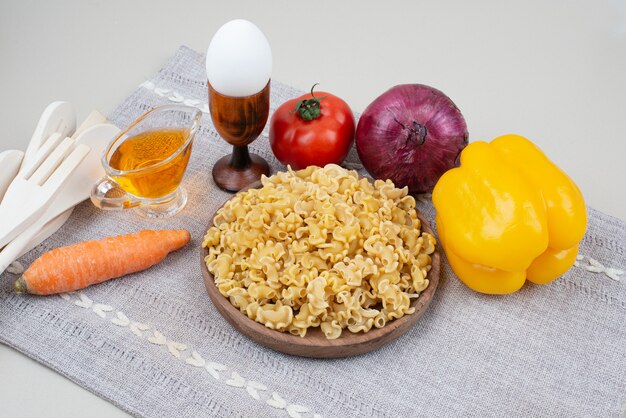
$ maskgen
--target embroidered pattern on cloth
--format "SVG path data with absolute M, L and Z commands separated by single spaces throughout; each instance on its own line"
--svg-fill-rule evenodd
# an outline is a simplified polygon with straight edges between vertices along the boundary
M 314 413 L 307 407 L 302 405 L 289 403 L 276 392 L 272 392 L 270 396 L 262 396 L 260 392 L 266 392 L 270 391 L 264 384 L 246 379 L 225 365 L 205 359 L 200 353 L 189 348 L 186 344 L 170 340 L 159 331 L 147 324 L 133 321 L 122 312 L 114 309 L 112 306 L 95 302 L 82 292 L 71 292 L 58 295 L 63 299 L 79 307 L 90 310 L 102 319 L 108 320 L 116 326 L 128 328 L 133 334 L 140 338 L 145 338 L 149 343 L 164 347 L 175 358 L 184 362 L 189 366 L 203 369 L 212 377 L 231 387 L 244 389 L 251 398 L 264 403 L 275 409 L 284 410 L 291 418 L 301 418 L 305 415 L 315 418 L 322 418 L 322 416 Z M 224 377 L 220 372 L 226 374 L 230 373 L 229 377 Z
M 590 257 L 587 257 L 582 255 L 578 255 L 576 260 L 574 264 L 575 267 L 578 267 L 592 273 L 603 273 L 611 279 L 616 281 L 620 281 L 620 276 L 624 274 L 624 270 L 613 268 L 606 267 L 598 261 Z M 586 257 L 588 264 L 583 266 L 581 263 Z
M 167 98 L 170 101 L 174 103 L 181 103 L 185 105 L 195 107 L 205 113 L 209 113 L 208 103 L 201 101 L 203 100 L 196 99 L 186 98 L 182 95 L 174 90 L 156 86 L 152 81 L 146 80 L 140 86 L 155 93 L 158 96 Z

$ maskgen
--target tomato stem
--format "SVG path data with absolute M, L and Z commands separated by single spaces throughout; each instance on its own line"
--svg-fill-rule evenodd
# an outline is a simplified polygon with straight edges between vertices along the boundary
M 320 83 L 315 83 L 311 89 L 311 99 L 302 100 L 298 101 L 294 110 L 295 113 L 299 114 L 302 119 L 309 121 L 319 118 L 321 115 L 321 107 L 320 102 L 327 97 L 326 96 L 320 97 L 315 97 L 313 90 Z

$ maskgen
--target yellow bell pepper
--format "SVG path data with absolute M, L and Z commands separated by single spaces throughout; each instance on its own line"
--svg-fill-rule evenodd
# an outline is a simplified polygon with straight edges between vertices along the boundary
M 587 221 L 584 199 L 576 184 L 560 169 L 546 157 L 544 153 L 528 139 L 517 135 L 504 135 L 490 142 L 472 142 L 462 152 L 460 166 L 445 173 L 434 187 L 432 198 L 437 211 L 436 223 L 440 241 L 455 274 L 470 288 L 479 292 L 493 294 L 507 294 L 519 290 L 526 280 L 539 284 L 549 283 L 572 267 L 577 255 L 579 242 L 585 233 Z

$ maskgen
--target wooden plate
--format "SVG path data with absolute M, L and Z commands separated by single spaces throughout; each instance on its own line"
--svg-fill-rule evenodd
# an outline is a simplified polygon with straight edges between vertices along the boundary
M 415 307 L 415 313 L 391 321 L 381 328 L 373 328 L 368 332 L 355 334 L 345 330 L 339 338 L 332 340 L 327 339 L 318 327 L 309 329 L 305 337 L 296 336 L 291 334 L 270 329 L 248 317 L 231 304 L 227 298 L 220 294 L 214 282 L 214 277 L 208 270 L 204 260 L 208 253 L 207 248 L 201 248 L 201 257 L 200 262 L 206 288 L 212 302 L 222 316 L 237 330 L 259 344 L 281 352 L 293 355 L 315 358 L 338 358 L 358 355 L 375 350 L 403 335 L 418 321 L 429 305 L 437 288 L 440 277 L 440 256 L 438 243 L 435 251 L 432 255 L 432 268 L 428 274 L 429 286 L 423 291 L 417 299 L 412 299 L 411 306 Z M 422 224 L 422 231 L 427 232 L 434 235 L 430 226 L 421 213 L 416 209 L 417 215 Z M 260 181 L 242 190 L 260 187 Z M 212 227 L 214 214 L 211 218 L 207 230 Z

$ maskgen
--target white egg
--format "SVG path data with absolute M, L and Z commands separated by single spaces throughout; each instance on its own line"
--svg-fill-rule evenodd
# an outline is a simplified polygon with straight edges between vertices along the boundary
M 218 92 L 224 95 L 238 97 L 250 96 L 263 90 L 270 78 L 272 69 L 272 53 L 268 40 L 260 29 L 248 20 L 238 19 L 229 22 L 220 27 L 213 37 L 207 50 L 206 63 L 207 77 L 212 87 Z

